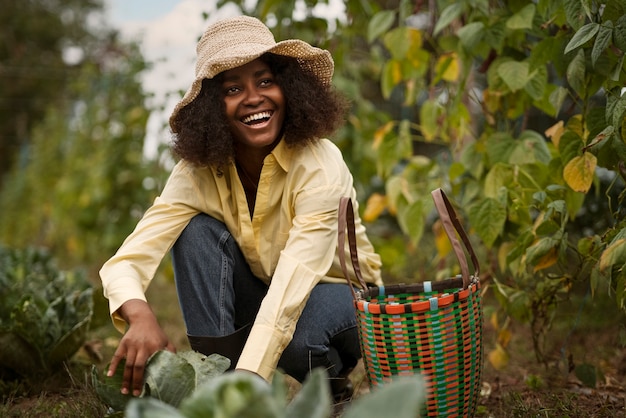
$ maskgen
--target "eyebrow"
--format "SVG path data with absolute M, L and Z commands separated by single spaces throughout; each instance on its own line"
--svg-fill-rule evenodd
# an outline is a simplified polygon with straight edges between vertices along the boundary
M 262 76 L 267 73 L 272 74 L 271 70 L 266 68 L 254 72 L 254 78 L 258 78 Z M 231 75 L 229 76 L 225 76 L 223 79 L 224 82 L 230 81 L 230 82 L 238 80 L 240 77 L 237 75 Z

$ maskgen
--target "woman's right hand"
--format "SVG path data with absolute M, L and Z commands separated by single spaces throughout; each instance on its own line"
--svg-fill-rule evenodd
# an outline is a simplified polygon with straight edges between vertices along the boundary
M 119 308 L 118 313 L 125 319 L 129 326 L 112 358 L 107 376 L 113 376 L 121 360 L 126 358 L 121 391 L 124 395 L 132 392 L 132 396 L 139 396 L 142 391 L 145 367 L 148 359 L 156 352 L 164 349 L 172 352 L 176 352 L 175 348 L 159 325 L 156 317 L 147 303 L 142 300 L 134 299 L 126 302 Z

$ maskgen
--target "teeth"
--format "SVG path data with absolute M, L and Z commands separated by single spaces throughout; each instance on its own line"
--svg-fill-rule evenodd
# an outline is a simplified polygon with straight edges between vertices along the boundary
M 259 113 L 248 116 L 243 119 L 242 118 L 242 122 L 247 124 L 248 123 L 259 120 L 272 117 L 271 116 L 271 112 L 267 111 Z

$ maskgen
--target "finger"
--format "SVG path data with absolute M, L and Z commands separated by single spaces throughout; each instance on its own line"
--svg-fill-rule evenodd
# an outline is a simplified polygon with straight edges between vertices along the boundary
M 107 374 L 108 377 L 112 377 L 115 373 L 120 362 L 124 357 L 124 354 L 122 349 L 120 345 L 112 357 Z
M 125 394 L 129 394 L 130 385 L 133 380 L 134 365 L 136 361 L 136 353 L 134 349 L 129 349 L 126 355 L 126 361 L 123 376 L 121 393 L 127 395 Z
M 166 347 L 166 350 L 171 351 L 169 352 L 175 353 L 177 352 L 176 348 L 173 343 L 172 344 L 169 340 L 168 343 Z
M 144 355 L 140 351 L 137 355 L 133 366 L 132 383 L 133 396 L 138 396 L 142 393 L 145 367 L 148 357 Z

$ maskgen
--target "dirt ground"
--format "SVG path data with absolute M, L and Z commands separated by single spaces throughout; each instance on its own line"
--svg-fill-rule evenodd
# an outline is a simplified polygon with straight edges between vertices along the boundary
M 626 417 L 626 315 L 606 301 L 584 301 L 571 303 L 560 316 L 555 317 L 553 328 L 549 331 L 545 350 L 547 360 L 545 365 L 539 364 L 533 351 L 532 340 L 526 326 L 518 325 L 510 326 L 511 338 L 506 347 L 507 362 L 498 370 L 488 358 L 496 346 L 496 332 L 487 317 L 485 321 L 483 345 L 485 357 L 482 379 L 483 383 L 476 416 L 500 418 L 513 417 Z M 91 385 L 89 371 L 93 363 L 102 370 L 108 362 L 120 337 L 108 323 L 91 333 L 90 340 L 68 365 L 52 377 L 35 381 L 19 381 L 3 375 L 0 382 L 3 404 L 0 408 L 0 417 L 106 417 L 106 407 L 100 402 Z M 189 349 L 174 292 L 169 284 L 156 285 L 149 294 L 157 304 L 157 315 L 165 330 L 180 350 Z M 369 392 L 361 365 L 351 375 L 356 390 L 355 399 Z M 339 417 L 347 405 L 339 406 L 335 417 Z M 586 375 L 579 374 L 579 370 L 586 370 Z M 589 381 L 595 381 L 595 386 L 590 386 Z

